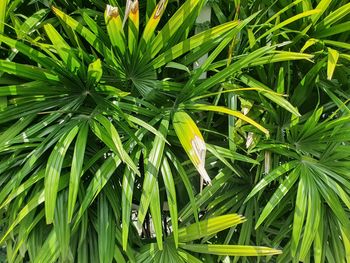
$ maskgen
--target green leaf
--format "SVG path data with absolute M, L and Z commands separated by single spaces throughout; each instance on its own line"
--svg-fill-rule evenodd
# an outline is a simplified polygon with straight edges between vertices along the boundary
M 39 191 L 41 192 L 37 192 L 27 203 L 21 210 L 17 215 L 16 220 L 13 221 L 11 225 L 7 228 L 7 230 L 4 234 L 0 240 L 0 244 L 1 244 L 5 241 L 7 237 L 13 230 L 21 221 L 26 216 L 34 209 L 39 205 L 44 202 L 44 191 Z
M 92 18 L 90 16 L 94 17 L 95 14 L 88 14 L 88 12 L 83 12 L 85 11 L 81 9 L 76 11 L 81 11 L 82 15 L 83 18 L 86 24 L 89 28 L 95 35 L 99 37 L 99 38 L 106 46 L 110 46 L 110 41 L 108 35 L 96 21 Z M 97 13 L 100 15 L 101 15 L 101 13 Z M 91 11 L 91 9 L 88 10 Z
M 58 17 L 67 25 L 72 29 L 79 33 L 82 37 L 84 37 L 88 43 L 98 51 L 101 55 L 105 55 L 111 57 L 110 52 L 105 46 L 104 44 L 95 34 L 85 27 L 80 23 L 60 10 L 55 7 L 52 7 L 52 10 L 55 14 Z
M 271 22 L 280 18 L 283 13 L 287 13 L 287 11 L 304 0 L 296 0 L 291 3 L 287 5 L 283 8 L 279 10 L 275 13 L 271 17 L 267 19 L 265 23 L 267 24 Z M 259 27 L 259 30 L 263 28 L 263 25 Z
M 345 211 L 337 196 L 332 189 L 329 189 L 323 182 L 315 181 L 318 185 L 318 189 L 320 193 L 331 209 L 339 222 L 344 226 L 347 227 L 344 229 L 348 230 L 350 226 L 350 222 L 348 217 L 347 216 Z
M 29 156 L 25 157 L 24 161 L 20 169 L 8 182 L 3 188 L 0 193 L 0 204 L 12 190 L 20 185 L 21 181 L 36 167 L 38 159 L 50 148 L 54 145 L 63 133 L 63 132 L 59 133 L 57 129 L 61 127 L 55 128 L 48 137 L 32 151 Z
M 316 28 L 316 32 L 317 31 L 322 28 L 327 28 L 331 26 L 335 23 L 343 18 L 349 14 L 350 10 L 350 3 L 342 5 L 340 7 L 332 12 L 326 17 L 323 19 L 321 23 L 320 22 Z
M 152 64 L 154 68 L 158 68 L 164 65 L 182 55 L 189 51 L 194 49 L 207 43 L 215 40 L 219 38 L 227 32 L 238 25 L 238 21 L 233 21 L 207 30 L 197 34 L 192 37 L 185 40 L 177 44 L 170 49 L 159 55 L 153 60 Z
M 2 202 L 0 208 L 1 209 L 10 203 L 15 198 L 24 192 L 32 186 L 39 181 L 44 178 L 45 174 L 45 169 L 38 171 L 35 176 L 31 176 L 28 180 L 24 182 L 19 186 L 15 188 L 14 189 L 8 196 L 5 201 Z
M 327 38 L 327 37 L 342 33 L 350 30 L 350 21 L 346 21 L 348 22 L 341 23 L 328 28 L 322 29 L 318 31 L 315 32 L 314 37 L 319 38 Z
M 210 145 L 206 144 L 208 151 L 224 164 L 227 167 L 232 171 L 238 176 L 240 176 L 239 172 L 231 165 L 229 161 L 227 161 L 223 155 L 218 152 L 215 148 Z
M 128 165 L 136 174 L 140 174 L 139 170 L 128 154 L 125 150 L 121 141 L 121 139 L 117 130 L 114 126 L 106 117 L 101 114 L 95 116 L 95 118 L 98 122 L 102 124 L 102 126 L 95 121 L 90 122 L 90 125 L 93 131 L 97 136 L 99 138 L 109 147 L 117 154 L 119 155 L 120 159 Z
M 124 173 L 123 177 L 122 186 L 123 191 L 122 192 L 122 242 L 123 250 L 126 251 L 128 242 L 129 230 L 130 226 L 131 214 L 132 205 L 134 189 L 135 179 L 135 174 L 131 169 L 127 168 L 126 167 Z M 141 153 L 141 149 L 137 148 L 136 148 L 131 157 L 137 164 L 139 161 Z
M 101 93 L 117 97 L 124 97 L 130 95 L 130 93 L 128 92 L 123 91 L 115 87 L 108 85 L 99 85 L 95 87 L 95 90 L 99 93 Z
M 41 80 L 51 82 L 58 82 L 59 80 L 58 76 L 55 75 L 44 69 L 33 66 L 18 63 L 2 60 L 0 60 L 0 66 L 1 70 L 9 74 L 15 75 L 29 79 L 34 80 Z
M 0 96 L 12 96 L 16 95 L 23 96 L 34 96 L 39 94 L 39 93 L 44 96 L 56 95 L 60 94 L 61 96 L 65 91 L 62 87 L 58 87 L 55 85 L 49 85 L 47 82 L 43 81 L 32 81 L 30 82 L 29 82 L 17 85 L 1 86 L 0 91 Z
M 6 96 L 0 96 L 0 111 L 6 108 L 8 104 L 8 100 Z
M 316 24 L 317 22 L 320 18 L 325 12 L 331 3 L 333 1 L 329 0 L 321 0 L 316 7 L 316 10 L 320 10 L 319 13 L 315 14 L 311 16 L 311 20 L 313 24 Z
M 8 236 L 21 221 L 32 211 L 45 201 L 45 197 L 44 199 L 45 194 L 44 190 L 41 190 L 33 193 L 31 198 L 26 203 L 20 211 L 16 216 L 16 217 L 11 224 L 6 230 L 7 230 L 1 238 L 0 240 L 0 244 L 1 244 L 5 241 Z M 63 175 L 60 179 L 59 190 L 60 190 L 66 186 L 68 182 L 68 177 Z M 58 248 L 56 252 L 59 252 Z
M 167 198 L 167 202 L 170 213 L 171 223 L 173 232 L 174 240 L 176 248 L 178 247 L 178 212 L 177 207 L 176 192 L 175 185 L 172 172 L 170 166 L 166 157 L 164 157 L 162 162 L 161 171 L 164 183 L 166 190 Z
M 18 31 L 18 35 L 17 36 L 19 39 L 27 37 L 31 32 L 32 29 L 33 31 L 33 28 L 36 28 L 41 25 L 41 22 L 44 17 L 48 14 L 48 10 L 46 9 L 41 9 L 39 10 L 29 17 L 23 22 Z
M 152 200 L 151 200 L 149 205 L 150 209 L 150 213 L 152 218 L 152 220 L 154 227 L 157 243 L 159 250 L 163 250 L 163 236 L 162 219 L 159 188 L 158 181 L 156 180 L 153 185 L 151 196 L 152 196 Z
M 47 163 L 45 174 L 45 207 L 46 221 L 48 224 L 53 222 L 54 217 L 54 212 L 56 204 L 56 200 L 57 194 L 60 175 L 63 162 L 68 148 L 75 137 L 79 130 L 79 126 L 75 126 L 72 128 L 68 127 L 65 135 L 58 142 L 51 153 Z
M 260 215 L 255 227 L 256 230 L 261 224 L 269 215 L 272 211 L 278 204 L 291 188 L 299 177 L 299 173 L 300 169 L 298 167 L 293 170 L 279 186 L 278 188 L 272 196 L 269 201 L 264 208 Z
M 51 58 L 47 56 L 43 53 L 31 47 L 26 45 L 23 43 L 4 36 L 0 35 L 0 41 L 4 42 L 5 43 L 12 48 L 14 48 L 31 59 L 47 69 L 51 69 L 63 74 L 63 75 L 67 73 L 65 69 L 63 68 L 58 64 Z
M 311 178 L 307 178 L 309 186 L 308 197 L 308 208 L 305 226 L 303 238 L 301 245 L 300 252 L 300 259 L 304 261 L 306 258 L 316 234 L 320 221 L 322 220 L 320 214 L 321 207 L 321 203 L 320 196 L 317 190 L 316 186 Z
M 148 158 L 148 162 L 146 166 L 145 176 L 143 184 L 143 188 L 140 203 L 138 218 L 139 223 L 143 223 L 150 203 L 152 199 L 153 193 L 154 185 L 157 180 L 158 174 L 161 164 L 163 156 L 165 141 L 159 137 L 155 137 L 152 147 L 151 151 Z M 167 136 L 169 125 L 169 117 L 167 116 L 163 118 L 160 124 L 159 131 L 165 137 Z
M 227 214 L 229 215 L 220 216 L 203 220 L 198 223 L 194 223 L 187 227 L 179 229 L 179 242 L 187 242 L 191 241 L 215 234 L 221 231 L 244 222 L 245 218 L 237 214 Z
M 61 252 L 61 256 L 62 260 L 69 261 L 73 261 L 73 254 L 71 253 L 70 246 L 71 233 L 69 224 L 67 218 L 67 211 L 66 207 L 67 199 L 67 193 L 68 192 L 64 191 L 58 194 L 57 199 L 57 204 L 55 210 L 54 219 L 53 223 L 56 234 L 60 252 Z
M 251 28 L 248 28 L 247 31 L 249 43 L 249 47 L 252 49 L 254 46 L 256 42 L 256 39 L 253 32 Z
M 113 215 L 108 205 L 108 201 L 104 194 L 100 194 L 98 201 L 98 211 L 97 222 L 98 244 L 99 258 L 99 262 L 107 263 L 111 263 L 113 259 L 114 254 L 115 242 L 115 230 L 116 226 L 113 219 Z
M 295 107 L 288 101 L 283 97 L 270 92 L 262 92 L 261 94 L 275 103 L 293 114 L 297 116 L 301 116 L 297 108 Z M 240 80 L 244 83 L 249 86 L 256 86 L 265 90 L 270 91 L 271 89 L 262 83 L 249 76 L 244 74 L 240 78 Z
M 270 29 L 261 35 L 257 40 L 258 41 L 276 31 L 298 20 L 312 15 L 317 14 L 321 11 L 316 9 L 314 10 L 310 10 L 296 15 L 279 23 L 275 26 Z
M 198 258 L 193 256 L 189 253 L 184 250 L 180 249 L 177 250 L 177 251 L 179 255 L 183 258 L 185 262 L 190 263 L 202 263 L 204 262 L 198 259 Z
M 260 164 L 259 161 L 256 160 L 251 158 L 244 154 L 241 154 L 237 152 L 233 152 L 232 150 L 216 145 L 211 144 L 207 144 L 208 150 L 210 150 L 209 147 L 212 149 L 214 149 L 217 154 L 222 156 L 223 157 L 228 158 L 232 160 L 240 161 L 258 165 Z
M 68 206 L 68 222 L 71 222 L 78 193 L 79 185 L 80 178 L 82 174 L 82 170 L 84 162 L 86 143 L 87 145 L 88 129 L 88 125 L 85 121 L 80 127 L 77 137 L 74 150 L 71 168 L 69 185 Z
M 324 232 L 324 226 L 326 222 L 325 221 L 327 220 L 320 220 L 318 229 L 317 229 L 314 242 L 314 248 L 313 246 L 314 251 L 314 255 L 315 263 L 319 263 L 322 262 L 322 253 L 324 256 L 324 242 L 323 238 L 325 233 Z M 323 208 L 320 212 L 321 212 L 322 217 L 325 215 L 324 212 Z
M 187 73 L 191 74 L 190 70 L 189 69 L 189 68 L 182 64 L 175 62 L 170 62 L 166 64 L 165 67 L 166 68 L 171 68 L 187 72 Z
M 15 260 L 16 255 L 18 255 L 18 251 L 23 248 L 23 245 L 28 242 L 29 244 L 29 237 L 32 232 L 31 232 L 38 224 L 43 218 L 44 216 L 44 210 L 41 210 L 36 216 L 34 212 L 32 212 L 22 220 L 18 233 L 18 241 L 17 245 L 14 250 L 11 260 Z
M 49 234 L 47 238 L 45 240 L 43 244 L 39 249 L 36 256 L 33 260 L 33 262 L 38 263 L 43 263 L 45 262 L 50 263 L 57 262 L 57 261 L 59 257 L 60 253 L 56 232 L 52 230 Z
M 277 255 L 282 253 L 281 250 L 274 249 L 266 247 L 252 246 L 229 245 L 214 245 L 194 244 L 186 244 L 181 246 L 182 248 L 193 252 L 200 253 L 215 255 L 241 256 L 260 256 Z
M 186 84 L 184 88 L 182 89 L 182 93 L 186 94 L 189 90 L 194 88 L 195 84 L 195 83 L 200 77 L 209 67 L 212 63 L 227 45 L 232 42 L 246 25 L 252 20 L 256 17 L 257 13 L 255 13 L 240 23 L 226 34 L 224 35 L 222 40 L 218 46 L 216 48 L 208 57 L 205 61 L 195 72 L 191 78 Z M 228 65 L 228 62 L 226 62 L 226 65 Z
M 12 144 L 11 140 L 15 137 L 32 122 L 35 117 L 35 115 L 31 115 L 20 118 L 16 123 L 15 123 L 11 126 L 7 127 L 7 128 L 4 132 L 0 134 L 0 153 L 4 147 Z
M 305 50 L 311 46 L 312 46 L 319 42 L 319 40 L 317 39 L 311 38 L 307 40 L 304 45 L 301 49 L 300 51 L 301 53 L 305 51 Z
M 126 120 L 127 120 L 136 124 L 146 129 L 152 133 L 156 136 L 161 138 L 162 139 L 167 143 L 169 144 L 166 139 L 163 135 L 162 133 L 161 133 L 157 130 L 151 125 L 139 118 L 135 117 L 131 115 L 126 115 Z
M 258 193 L 270 183 L 274 180 L 278 179 L 277 178 L 293 169 L 298 165 L 299 161 L 290 161 L 290 162 L 283 164 L 278 167 L 272 171 L 257 184 L 255 186 L 251 191 L 247 197 L 244 202 L 246 202 L 249 200 Z
M 183 101 L 187 99 L 197 95 L 202 94 L 209 89 L 218 84 L 224 81 L 229 77 L 236 72 L 240 71 L 241 69 L 249 66 L 253 61 L 267 53 L 270 52 L 276 48 L 275 46 L 266 46 L 268 47 L 263 47 L 252 52 L 246 56 L 245 56 L 229 66 L 204 81 L 194 89 L 194 91 L 186 96 L 183 100 Z
M 108 181 L 111 176 L 117 168 L 121 163 L 120 157 L 116 156 L 109 156 L 104 162 L 95 173 L 93 178 L 86 190 L 86 193 L 81 203 L 81 205 L 76 215 L 75 220 L 73 227 L 74 232 L 79 224 L 81 218 L 89 206 L 97 196 L 102 189 Z
M 291 255 L 296 258 L 296 255 L 299 243 L 302 239 L 301 234 L 306 213 L 308 197 L 307 193 L 308 189 L 305 185 L 304 180 L 305 180 L 305 176 L 301 176 L 300 180 L 299 181 L 297 194 L 296 199 L 296 204 L 294 214 L 291 245 Z M 307 176 L 310 174 L 304 174 Z
M 348 261 L 350 260 L 350 240 L 348 236 L 346 234 L 343 228 L 345 227 L 341 226 L 340 225 L 341 230 L 342 238 L 345 250 L 346 258 L 347 262 Z
M 323 58 L 317 63 L 306 73 L 305 74 L 295 89 L 291 97 L 291 102 L 298 107 L 301 106 L 310 95 L 314 84 L 319 72 L 325 65 L 326 58 Z
M 166 151 L 167 156 L 177 171 L 183 182 L 190 200 L 190 205 L 192 209 L 193 210 L 189 213 L 193 212 L 196 222 L 198 222 L 198 210 L 197 212 L 198 207 L 196 204 L 192 187 L 192 185 L 185 170 L 180 162 L 177 157 L 173 153 L 168 150 L 169 151 Z M 207 188 L 203 188 L 206 189 L 208 189 Z M 181 219 L 181 214 L 180 217 Z
M 336 41 L 330 40 L 323 40 L 324 43 L 330 45 L 340 48 L 346 49 L 350 50 L 350 44 L 349 44 L 345 42 Z

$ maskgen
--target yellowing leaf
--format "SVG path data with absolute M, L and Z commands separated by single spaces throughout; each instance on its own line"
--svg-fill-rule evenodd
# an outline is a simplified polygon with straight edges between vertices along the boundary
M 105 22 L 107 27 L 107 31 L 112 44 L 115 47 L 123 54 L 125 53 L 125 36 L 122 25 L 122 20 L 119 13 L 118 7 L 114 7 L 110 5 L 107 5 L 105 12 Z
M 328 55 L 327 72 L 327 79 L 330 80 L 331 80 L 337 63 L 339 56 L 339 55 L 338 51 L 334 50 L 335 49 L 328 48 Z
M 128 45 L 130 53 L 134 53 L 132 52 L 137 48 L 137 44 L 139 31 L 139 4 L 138 0 L 134 0 L 130 5 L 130 11 L 128 17 L 129 17 L 128 30 Z M 126 18 L 126 13 L 125 16 Z
M 313 45 L 317 43 L 319 40 L 317 39 L 312 38 L 306 41 L 306 42 L 300 51 L 302 53 L 308 48 Z
M 124 97 L 129 95 L 131 93 L 123 91 L 113 86 L 107 85 L 98 85 L 95 89 L 97 92 L 107 94 L 113 96 L 120 97 Z
M 145 45 L 149 42 L 159 22 L 162 15 L 163 14 L 168 2 L 168 0 L 160 0 L 152 14 L 144 30 L 142 38 L 143 39 L 142 44 Z
M 281 254 L 283 251 L 267 247 L 253 246 L 230 245 L 216 245 L 208 244 L 210 245 L 202 244 L 188 244 L 180 246 L 185 249 L 193 252 L 200 253 L 216 255 L 242 256 L 263 256 Z
M 248 28 L 247 30 L 249 43 L 249 47 L 252 49 L 254 46 L 256 42 L 256 40 L 253 32 L 251 28 Z
M 241 112 L 232 110 L 221 106 L 217 106 L 200 104 L 193 104 L 189 105 L 186 105 L 186 108 L 189 109 L 205 111 L 213 111 L 215 112 L 228 114 L 241 119 L 246 122 L 249 123 L 266 134 L 268 135 L 269 133 L 269 131 L 265 128 L 250 118 L 246 116 L 242 113 Z
M 3 0 L 1 1 L 0 2 L 0 34 L 3 34 L 5 25 L 6 11 L 7 3 L 8 5 L 8 0 Z
M 89 86 L 95 84 L 97 84 L 100 80 L 102 76 L 103 73 L 101 61 L 102 60 L 98 59 L 90 64 L 89 63 L 88 72 L 88 84 Z
M 211 180 L 207 173 L 205 169 L 205 164 L 206 146 L 203 137 L 194 121 L 192 119 L 188 114 L 182 111 L 174 113 L 173 121 L 173 125 L 176 133 L 179 140 L 194 166 L 206 182 L 210 183 Z
M 203 237 L 209 236 L 226 229 L 239 224 L 243 223 L 246 219 L 242 216 L 237 214 L 229 214 L 227 215 L 219 216 L 205 220 L 201 221 L 202 222 L 192 224 L 187 227 L 179 229 L 179 242 L 187 242 L 202 238 Z
M 123 21 L 122 22 L 122 28 L 124 28 L 124 26 L 131 10 L 131 6 L 133 2 L 132 0 L 127 0 L 125 8 L 125 12 Z

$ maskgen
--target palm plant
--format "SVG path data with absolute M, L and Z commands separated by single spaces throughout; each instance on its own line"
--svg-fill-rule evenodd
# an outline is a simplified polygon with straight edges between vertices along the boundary
M 15 13 L 28 6 L 24 3 L 4 1 L 0 20 L 6 25 L 0 37 L 2 50 L 0 88 L 0 210 L 4 215 L 0 225 L 0 243 L 5 243 L 9 262 L 169 262 L 229 262 L 260 260 L 244 256 L 267 256 L 284 252 L 280 257 L 265 258 L 284 262 L 296 261 L 344 262 L 349 252 L 349 218 L 348 146 L 347 69 L 337 65 L 338 60 L 347 63 L 347 16 L 349 4 L 326 1 L 296 1 L 292 3 L 261 1 L 207 1 L 213 9 L 213 26 L 197 34 L 193 33 L 196 18 L 207 0 L 189 0 L 178 3 L 165 1 L 127 1 L 125 6 L 116 1 L 92 1 L 88 3 L 76 1 L 31 1 L 32 13 L 26 17 Z M 192 65 L 208 52 L 208 59 L 197 68 Z M 200 79 L 205 71 L 209 79 Z
M 314 64 L 303 62 L 278 64 L 274 67 L 270 64 L 241 75 L 235 80 L 238 85 L 269 87 L 281 94 L 286 93 L 290 95 L 290 102 L 298 108 L 298 112 L 286 111 L 286 104 L 280 104 L 277 108 L 262 97 L 257 97 L 247 92 L 241 92 L 239 97 L 242 109 L 265 119 L 265 125 L 271 133 L 268 141 L 254 134 L 242 133 L 238 121 L 233 137 L 243 151 L 246 146 L 250 155 L 260 160 L 261 166 L 253 166 L 247 170 L 256 172 L 256 177 L 242 182 L 248 189 L 233 185 L 207 200 L 203 199 L 201 204 L 206 205 L 214 214 L 218 210 L 240 208 L 250 220 L 241 230 L 239 240 L 248 244 L 254 242 L 265 242 L 271 246 L 281 245 L 284 249 L 284 254 L 278 257 L 277 262 L 347 262 L 349 247 L 347 232 L 349 214 L 348 199 L 348 175 L 346 171 L 348 156 L 347 148 L 346 127 L 348 107 L 348 93 L 347 46 L 346 41 L 349 37 L 347 24 L 349 5 L 344 2 L 318 1 L 296 1 L 287 5 L 277 1 L 272 5 L 263 1 L 250 3 L 249 11 L 265 7 L 270 13 L 265 12 L 260 19 L 265 24 L 257 24 L 252 27 L 246 41 L 250 42 L 250 48 L 257 48 L 267 34 L 272 43 L 288 40 L 292 43 L 285 46 L 289 51 L 308 50 L 314 53 Z M 238 203 L 230 203 L 210 201 L 220 197 L 229 198 L 223 194 L 231 189 L 238 198 Z M 214 3 L 218 18 L 222 18 L 225 9 Z M 256 110 L 257 104 L 262 104 L 266 111 Z M 248 11 L 242 3 L 240 12 L 244 14 Z M 292 8 L 299 10 L 300 14 L 293 16 Z M 232 234 L 227 236 L 226 241 L 232 240 Z M 266 187 L 268 191 L 263 192 Z
M 186 68 L 202 55 L 203 47 L 218 54 L 229 42 L 253 17 L 240 24 L 235 21 L 223 24 L 187 39 L 187 30 L 180 29 L 180 25 L 190 28 L 203 1 L 186 1 L 153 38 L 153 33 L 168 2 L 162 1 L 156 5 L 146 24 L 139 40 L 139 13 L 137 2 L 130 3 L 127 39 L 118 7 L 107 6 L 104 16 L 106 31 L 90 17 L 88 11 L 82 14 L 83 23 L 53 6 L 52 10 L 58 19 L 52 19 L 41 28 L 46 33 L 36 40 L 27 35 L 25 42 L 1 35 L 1 42 L 26 57 L 26 63 L 1 60 L 0 65 L 7 77 L 2 84 L 1 95 L 7 97 L 7 106 L 1 113 L 1 122 L 5 125 L 1 135 L 3 186 L 1 193 L 1 208 L 6 210 L 5 230 L 1 242 L 6 242 L 9 261 L 15 261 L 28 257 L 31 261 L 52 262 L 56 260 L 106 262 L 126 260 L 144 262 L 145 254 L 151 261 L 159 260 L 148 255 L 155 248 L 161 250 L 160 258 L 168 257 L 169 252 L 186 261 L 193 261 L 193 257 L 178 246 L 193 252 L 235 255 L 269 255 L 279 253 L 278 250 L 261 247 L 250 247 L 183 244 L 189 241 L 214 234 L 226 228 L 242 222 L 242 218 L 236 215 L 199 222 L 198 211 L 194 209 L 196 224 L 182 229 L 178 228 L 176 189 L 184 186 L 194 207 L 194 194 L 191 182 L 183 166 L 184 156 L 176 153 L 181 145 L 200 174 L 210 183 L 209 175 L 204 165 L 206 146 L 200 131 L 186 110 L 206 110 L 227 113 L 241 118 L 266 133 L 266 129 L 239 112 L 215 105 L 207 105 L 192 102 L 195 97 L 217 84 L 211 80 L 201 83 L 199 91 L 192 91 L 200 73 L 207 69 L 209 62 L 201 68 L 186 81 L 173 75 L 170 79 L 159 79 L 164 73 L 158 71 L 165 65 L 177 67 L 177 63 L 167 64 L 187 52 Z M 136 247 L 143 247 L 142 242 L 131 222 L 131 209 L 133 202 L 138 204 L 138 221 L 141 225 L 150 214 L 155 230 L 157 244 L 140 249 L 141 255 L 135 257 Z M 161 207 L 161 198 L 168 201 L 172 230 L 170 246 L 164 246 Z M 238 69 L 234 67 L 216 77 L 216 81 L 223 81 L 229 73 Z M 58 22 L 63 26 L 58 30 L 52 25 Z M 130 226 L 133 233 L 133 240 L 129 238 Z M 256 56 L 261 56 L 266 52 L 259 52 Z

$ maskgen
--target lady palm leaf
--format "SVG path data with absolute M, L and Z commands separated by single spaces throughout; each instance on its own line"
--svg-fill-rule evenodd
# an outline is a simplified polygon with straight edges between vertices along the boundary
M 126 9 L 113 0 L 110 5 L 94 0 L 89 3 L 75 0 L 68 3 L 53 1 L 50 9 L 40 1 L 35 4 L 3 1 L 0 13 L 0 210 L 4 217 L 0 224 L 0 244 L 6 244 L 9 262 L 31 261 L 36 262 L 156 262 L 249 261 L 245 256 L 268 256 L 284 253 L 277 258 L 277 262 L 289 262 L 291 257 L 301 261 L 344 262 L 349 251 L 349 234 L 350 184 L 348 180 L 348 69 L 348 26 L 347 17 L 349 4 L 321 1 L 296 1 L 292 4 L 281 1 L 254 1 L 250 3 L 218 1 L 208 3 L 213 9 L 212 24 L 199 34 L 194 34 L 195 19 L 206 1 L 187 0 L 181 5 L 172 1 L 127 1 Z M 209 58 L 199 68 L 192 65 L 207 52 Z M 202 189 L 198 185 L 198 173 L 211 184 Z M 25 9 L 28 17 L 18 13 Z M 199 79 L 204 72 L 208 79 Z
M 195 166 L 199 173 L 206 182 L 210 184 L 211 180 L 206 171 L 205 168 L 206 146 L 203 138 L 198 128 L 194 122 L 188 114 L 184 112 L 175 112 L 173 119 L 173 125 L 176 133 L 182 145 L 193 164 Z
M 52 223 L 54 215 L 54 209 L 56 205 L 56 200 L 58 188 L 60 173 L 65 155 L 67 151 L 69 146 L 73 140 L 79 130 L 79 126 L 72 127 L 66 127 L 70 128 L 67 133 L 63 134 L 63 136 L 58 142 L 50 155 L 49 160 L 48 158 L 47 165 L 45 175 L 45 207 L 46 217 L 47 223 Z
M 119 13 L 118 8 L 119 7 L 113 7 L 109 5 L 107 5 L 105 13 L 105 20 L 107 28 L 107 31 L 111 41 L 112 46 L 113 46 L 118 49 L 118 50 L 121 54 L 125 54 L 125 37 L 122 25 L 122 20 Z

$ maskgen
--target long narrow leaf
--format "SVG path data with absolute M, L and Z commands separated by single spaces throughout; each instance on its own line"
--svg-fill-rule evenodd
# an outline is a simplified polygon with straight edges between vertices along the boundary
M 79 126 L 76 126 L 69 131 L 68 130 L 66 135 L 58 142 L 50 155 L 47 165 L 45 175 L 45 205 L 46 223 L 52 223 L 54 216 L 54 212 L 56 204 L 56 200 L 58 187 L 61 170 L 64 158 L 69 146 L 75 137 L 79 130 Z

